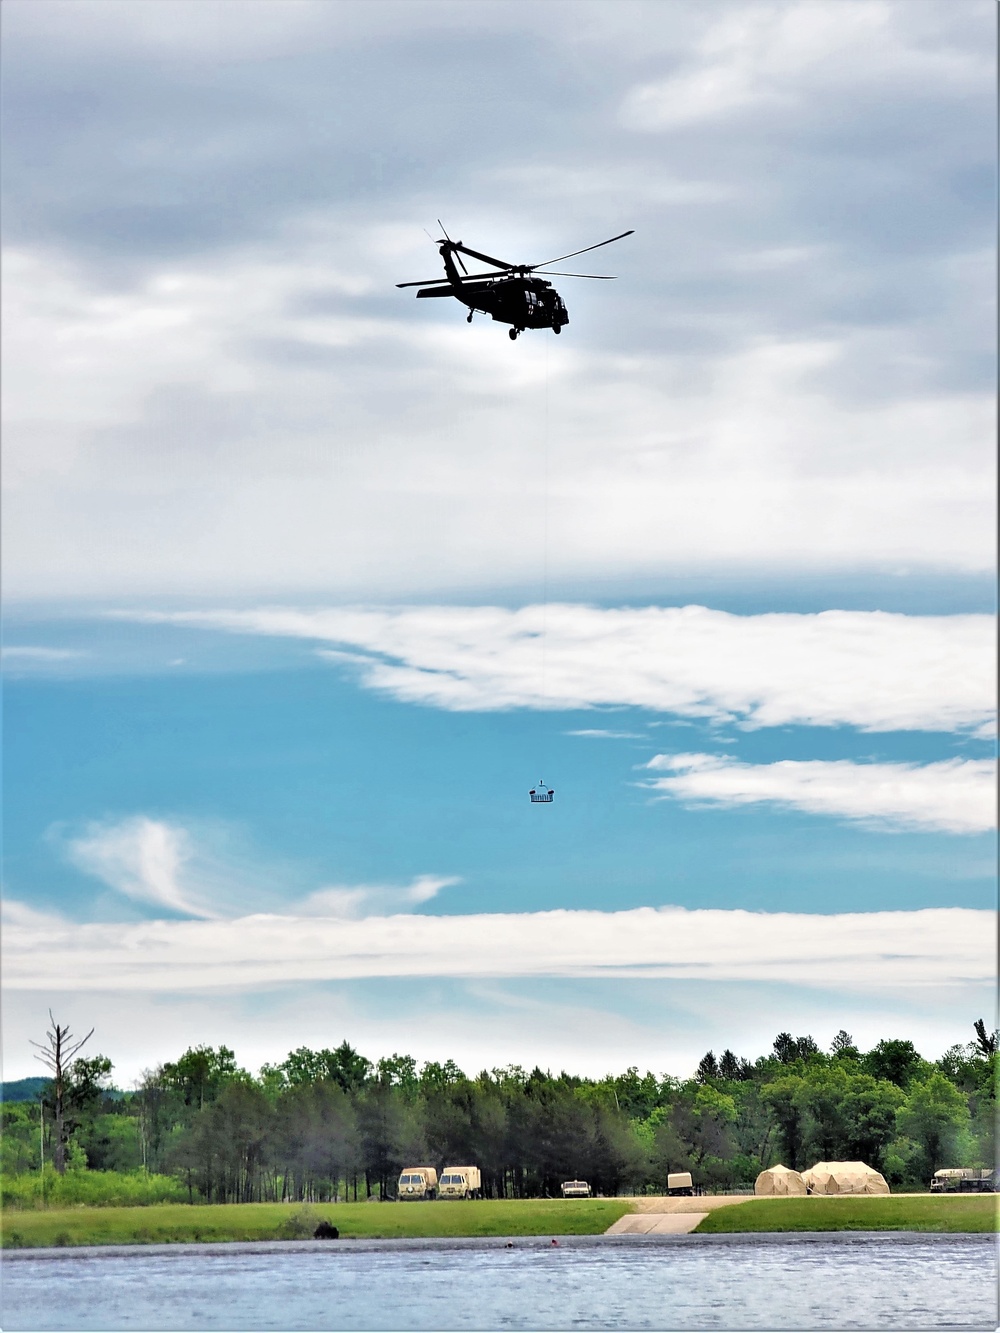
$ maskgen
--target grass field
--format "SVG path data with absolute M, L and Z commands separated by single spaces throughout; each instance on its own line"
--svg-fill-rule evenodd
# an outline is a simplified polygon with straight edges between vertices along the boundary
M 696 1228 L 695 1235 L 708 1233 L 873 1230 L 893 1230 L 943 1232 L 988 1232 L 998 1230 L 998 1200 L 992 1195 L 954 1197 L 901 1195 L 897 1196 L 813 1197 L 752 1200 L 712 1211 Z
M 77 1207 L 65 1209 L 5 1211 L 2 1218 L 3 1247 L 103 1244 L 276 1240 L 311 1234 L 317 1221 L 324 1218 L 338 1227 L 343 1238 L 382 1238 L 600 1234 L 631 1208 L 630 1200 L 554 1200 L 328 1204 L 310 1206 L 311 1217 L 301 1218 L 301 1204 L 254 1204 L 208 1205 L 164 1204 L 139 1207 Z

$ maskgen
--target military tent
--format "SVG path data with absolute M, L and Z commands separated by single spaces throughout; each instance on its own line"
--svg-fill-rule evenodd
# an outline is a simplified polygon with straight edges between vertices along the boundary
M 807 1194 L 807 1187 L 801 1174 L 778 1163 L 777 1165 L 761 1172 L 756 1179 L 754 1193 L 759 1196 L 788 1196 L 792 1195 L 803 1196 Z
M 863 1162 L 820 1162 L 801 1174 L 811 1195 L 832 1195 L 855 1194 L 882 1195 L 889 1194 L 889 1187 L 881 1174 Z

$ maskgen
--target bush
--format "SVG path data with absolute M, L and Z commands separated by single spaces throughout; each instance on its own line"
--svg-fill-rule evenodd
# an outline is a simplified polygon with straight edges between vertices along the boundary
M 61 1177 L 48 1165 L 43 1178 L 39 1172 L 5 1176 L 0 1184 L 5 1208 L 24 1209 L 81 1205 L 98 1206 L 140 1206 L 173 1202 L 187 1202 L 187 1188 L 173 1177 L 139 1172 L 91 1171 L 86 1170 L 68 1171 Z
M 288 1239 L 301 1239 L 312 1238 L 322 1219 L 309 1205 L 303 1205 L 288 1216 L 281 1224 L 280 1231 L 283 1238 Z

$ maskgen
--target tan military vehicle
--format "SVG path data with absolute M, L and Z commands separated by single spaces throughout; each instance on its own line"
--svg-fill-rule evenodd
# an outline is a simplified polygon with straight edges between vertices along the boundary
M 591 1193 L 590 1187 L 588 1182 L 579 1180 L 562 1181 L 561 1188 L 563 1198 L 589 1198 Z
M 475 1166 L 445 1166 L 439 1181 L 439 1195 L 441 1199 L 479 1198 L 482 1194 L 480 1169 Z
M 688 1172 L 679 1172 L 677 1173 L 669 1173 L 667 1179 L 667 1195 L 689 1196 L 694 1194 L 692 1175 Z
M 411 1167 L 403 1168 L 398 1181 L 397 1194 L 399 1200 L 431 1200 L 437 1198 L 438 1182 L 436 1169 L 428 1166 Z

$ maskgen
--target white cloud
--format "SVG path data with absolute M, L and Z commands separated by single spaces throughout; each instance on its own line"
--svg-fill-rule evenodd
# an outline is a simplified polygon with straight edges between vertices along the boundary
M 992 218 L 988 197 L 973 184 L 991 171 L 992 16 L 986 5 L 628 3 L 577 5 L 569 32 L 560 5 L 185 2 L 13 3 L 5 5 L 15 116 L 5 280 L 5 579 L 7 596 L 282 590 L 364 598 L 479 586 L 537 587 L 544 453 L 549 461 L 551 576 L 568 581 L 741 569 L 993 567 Z M 512 346 L 487 319 L 467 327 L 451 302 L 418 302 L 392 285 L 438 268 L 421 228 L 441 210 L 473 245 L 529 262 L 634 226 L 636 234 L 607 254 L 622 281 L 565 286 L 572 322 L 560 339 L 530 333 Z M 470 127 L 445 162 L 420 127 L 443 119 Z M 629 126 L 685 125 L 670 149 L 615 122 L 623 101 Z M 57 94 L 71 66 L 80 107 L 66 120 Z M 485 68 L 487 79 L 453 79 L 452 71 Z M 762 127 L 754 108 L 779 108 Z M 166 132 L 160 107 L 178 110 Z M 232 95 L 216 96 L 219 69 Z
M 278 608 L 238 611 L 121 613 L 125 618 L 335 643 L 334 660 L 354 662 L 365 685 L 406 701 L 460 711 L 518 708 L 565 709 L 626 705 L 757 728 L 784 725 L 853 726 L 869 731 L 924 729 L 950 731 L 990 729 L 994 716 L 994 621 L 988 616 L 919 617 L 877 612 L 828 611 L 817 614 L 735 615 L 698 606 L 605 609 L 562 604 L 510 610 L 492 606 L 301 610 Z
M 782 982 L 866 990 L 918 985 L 956 985 L 994 976 L 994 920 L 990 912 L 953 908 L 829 916 L 665 907 L 614 912 L 559 910 L 533 913 L 454 916 L 399 915 L 361 920 L 262 914 L 226 921 L 153 921 L 140 923 L 39 925 L 14 921 L 3 933 L 5 984 L 14 989 L 180 991 L 219 986 L 256 987 L 294 981 L 346 980 L 370 977 L 648 977 Z
M 623 739 L 634 739 L 638 740 L 647 739 L 642 733 L 626 732 L 601 729 L 577 729 L 564 733 L 571 736 L 590 738 Z
M 993 761 L 953 759 L 934 763 L 856 763 L 848 761 L 782 761 L 761 765 L 743 763 L 729 757 L 703 754 L 656 755 L 646 767 L 670 773 L 647 784 L 652 789 L 684 801 L 730 806 L 764 803 L 906 829 L 927 829 L 966 834 L 988 831 L 996 826 L 996 769 Z
M 835 3 L 725 5 L 688 53 L 687 61 L 666 79 L 645 83 L 629 91 L 620 113 L 624 125 L 637 130 L 662 131 L 774 109 L 793 124 L 826 92 L 863 96 L 877 89 L 883 96 L 907 88 L 961 96 L 985 75 L 987 54 L 958 50 L 935 28 L 933 11 L 914 24 L 901 14 L 902 6 L 870 0 L 839 0 Z
M 84 835 L 69 839 L 66 845 L 66 856 L 81 870 L 100 879 L 117 891 L 132 899 L 192 916 L 212 918 L 218 913 L 183 883 L 185 867 L 192 857 L 193 849 L 186 831 L 162 821 L 138 816 L 111 824 L 92 824 Z
M 384 916 L 433 900 L 442 889 L 461 882 L 459 878 L 421 875 L 405 886 L 378 885 L 335 886 L 315 891 L 295 906 L 295 912 L 303 915 L 351 919 L 376 916 Z
M 67 838 L 57 825 L 51 832 L 72 864 L 130 899 L 193 917 L 219 921 L 270 907 L 277 901 L 287 902 L 287 888 L 299 875 L 293 867 L 265 864 L 237 838 L 235 847 L 233 832 L 218 824 L 198 828 L 195 832 L 178 824 L 141 815 L 89 826 L 83 834 Z M 332 885 L 316 890 L 293 904 L 291 910 L 296 916 L 350 919 L 390 915 L 429 902 L 444 889 L 461 882 L 458 877 L 423 874 L 402 885 L 382 884 Z
M 728 320 L 691 311 L 688 330 L 707 345 L 693 367 L 689 350 L 662 345 L 624 353 L 560 339 L 558 347 L 499 344 L 496 329 L 416 319 L 407 306 L 386 307 L 379 292 L 428 264 L 412 235 L 393 223 L 359 230 L 338 217 L 298 217 L 272 246 L 154 267 L 134 289 L 110 293 L 69 261 L 23 247 L 6 258 L 6 583 L 17 596 L 300 588 L 364 597 L 505 582 L 537 587 L 543 501 L 538 457 L 548 454 L 549 573 L 553 579 L 627 577 L 665 568 L 710 569 L 737 559 L 742 569 L 931 566 L 983 571 L 993 565 L 992 396 L 977 391 L 936 388 L 857 398 L 836 385 L 854 362 L 878 363 L 890 355 L 867 325 L 790 335 L 728 328 Z M 725 253 L 747 252 L 746 236 Z
M 9 645 L 0 648 L 0 661 L 17 666 L 29 666 L 34 665 L 45 666 L 73 661 L 88 656 L 83 650 L 61 649 L 42 646 L 22 645 Z

